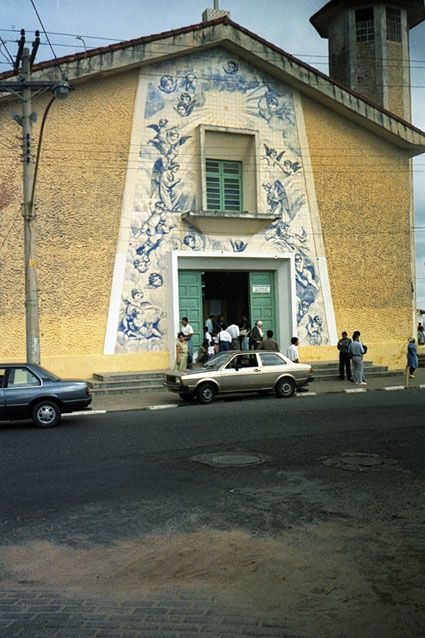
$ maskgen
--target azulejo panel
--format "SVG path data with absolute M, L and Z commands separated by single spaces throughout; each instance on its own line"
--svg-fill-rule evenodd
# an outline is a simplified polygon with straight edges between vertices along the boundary
M 248 249 L 266 253 L 289 252 L 295 254 L 295 268 L 298 330 L 301 343 L 319 345 L 328 343 L 328 334 L 311 217 L 309 209 L 293 96 L 290 88 L 243 61 L 230 57 L 226 51 L 218 49 L 155 65 L 140 75 L 140 82 L 144 97 L 142 111 L 133 116 L 142 122 L 136 162 L 134 147 L 130 155 L 128 171 L 137 171 L 133 184 L 131 220 L 116 347 L 117 352 L 168 350 L 168 327 L 165 312 L 168 292 L 167 255 L 173 249 L 192 251 L 222 250 L 242 253 Z M 242 219 L 240 235 L 230 238 L 219 234 L 204 235 L 182 220 L 181 213 L 195 209 L 200 171 L 200 152 L 197 132 L 200 124 L 228 126 L 259 131 L 260 145 L 257 165 L 260 176 L 262 210 L 257 211 L 279 217 L 262 232 L 252 236 L 244 236 Z

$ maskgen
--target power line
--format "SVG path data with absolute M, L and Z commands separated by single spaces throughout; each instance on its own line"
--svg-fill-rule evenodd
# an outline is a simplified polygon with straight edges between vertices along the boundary
M 10 61 L 11 61 L 12 66 L 14 66 L 15 62 L 8 49 L 6 43 L 0 35 L 0 42 L 1 44 L 4 48 Z
M 90 39 L 114 42 L 117 43 L 124 43 L 131 40 L 135 40 L 145 37 L 142 36 L 115 38 L 105 36 L 77 34 L 64 32 L 45 32 L 46 34 L 62 36 L 75 38 L 82 37 L 86 39 Z M 289 51 L 285 51 L 285 53 L 294 57 L 308 57 L 329 59 L 328 54 L 310 53 L 289 53 Z M 406 62 L 421 63 L 425 64 L 425 60 L 421 60 L 408 58 L 402 58 L 401 61 Z M 18 29 L 0 28 L 0 32 L 20 33 Z M 400 58 L 388 56 L 384 61 L 400 61 Z M 34 31 L 26 28 L 26 33 L 33 33 Z M 176 44 L 166 45 L 175 48 Z M 251 49 L 252 51 L 256 51 L 256 49 Z M 382 61 L 379 57 L 378 61 Z M 186 45 L 179 45 L 184 47 Z
M 57 58 L 49 37 L 35 4 L 34 0 L 30 0 L 32 6 L 40 23 L 40 24 L 48 42 L 57 66 L 61 76 L 63 80 L 67 80 L 61 68 Z

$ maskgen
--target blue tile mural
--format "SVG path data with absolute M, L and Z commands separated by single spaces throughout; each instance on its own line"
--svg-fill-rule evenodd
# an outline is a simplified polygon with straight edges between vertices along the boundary
M 142 127 L 129 244 L 116 347 L 116 352 L 168 351 L 167 328 L 164 312 L 168 288 L 166 255 L 173 249 L 193 251 L 220 250 L 241 253 L 248 249 L 273 254 L 277 251 L 294 254 L 296 285 L 298 332 L 301 343 L 315 345 L 328 344 L 328 331 L 325 318 L 323 293 L 319 275 L 311 215 L 309 210 L 293 96 L 290 88 L 242 60 L 231 58 L 224 50 L 216 49 L 151 66 L 147 75 L 140 77 L 144 92 L 143 112 L 134 115 L 142 120 Z M 260 138 L 260 152 L 257 162 L 260 173 L 262 210 L 278 218 L 255 236 L 244 237 L 242 227 L 238 237 L 227 238 L 218 234 L 206 236 L 194 229 L 180 218 L 183 212 L 195 209 L 197 175 L 195 167 L 200 158 L 196 135 L 199 124 L 258 130 Z

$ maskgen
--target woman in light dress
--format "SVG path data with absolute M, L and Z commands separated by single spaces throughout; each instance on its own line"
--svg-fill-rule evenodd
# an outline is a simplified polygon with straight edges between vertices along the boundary
M 177 336 L 176 349 L 176 358 L 175 369 L 183 371 L 187 369 L 188 359 L 188 344 L 183 333 L 179 332 Z

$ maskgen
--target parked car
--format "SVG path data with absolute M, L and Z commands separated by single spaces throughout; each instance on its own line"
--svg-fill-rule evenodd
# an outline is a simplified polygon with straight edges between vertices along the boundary
M 37 365 L 25 363 L 15 363 L 11 364 L 0 364 L 0 420 L 9 420 L 32 419 L 36 426 L 43 428 L 56 426 L 59 422 L 62 413 L 68 413 L 87 408 L 92 400 L 89 386 L 87 382 L 74 380 L 63 380 L 52 373 Z
M 289 397 L 293 395 L 296 389 L 305 385 L 313 379 L 313 370 L 310 365 L 294 363 L 281 353 L 261 351 L 232 351 L 218 354 L 202 368 L 184 371 L 175 371 L 166 373 L 163 385 L 171 391 L 178 393 L 183 400 L 190 400 L 196 398 L 203 404 L 208 404 L 212 402 L 217 394 L 247 392 L 258 392 L 265 395 L 274 389 L 278 397 Z

